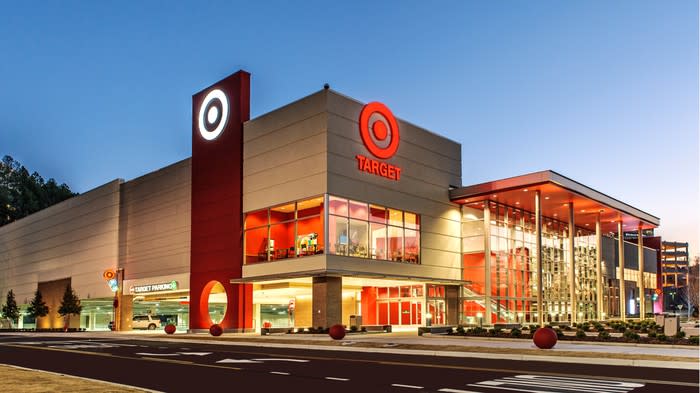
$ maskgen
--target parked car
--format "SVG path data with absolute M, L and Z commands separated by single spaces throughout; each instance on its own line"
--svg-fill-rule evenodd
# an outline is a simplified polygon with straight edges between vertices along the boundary
M 132 329 L 143 329 L 154 330 L 161 327 L 161 323 L 160 319 L 154 318 L 150 315 L 142 315 L 138 316 L 134 316 L 132 319 Z

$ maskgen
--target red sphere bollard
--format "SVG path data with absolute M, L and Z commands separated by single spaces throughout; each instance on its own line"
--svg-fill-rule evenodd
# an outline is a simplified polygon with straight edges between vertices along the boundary
M 223 332 L 223 330 L 221 326 L 217 324 L 213 324 L 209 329 L 210 334 L 213 336 L 220 336 Z
M 164 329 L 165 332 L 170 335 L 173 334 L 176 330 L 176 326 L 172 324 L 167 324 Z
M 346 332 L 344 326 L 340 324 L 337 324 L 332 326 L 329 330 L 329 336 L 335 340 L 340 340 L 344 338 L 346 334 Z
M 554 347 L 557 341 L 557 333 L 553 329 L 549 328 L 540 328 L 536 330 L 533 336 L 533 341 L 536 346 L 541 349 L 550 349 Z

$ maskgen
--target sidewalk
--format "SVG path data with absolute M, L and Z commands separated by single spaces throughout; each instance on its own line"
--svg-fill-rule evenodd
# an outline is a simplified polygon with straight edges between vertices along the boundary
M 415 332 L 407 332 L 364 334 L 349 334 L 341 341 L 334 341 L 327 335 L 297 334 L 287 334 L 264 336 L 253 334 L 225 334 L 219 337 L 213 337 L 207 334 L 177 333 L 171 336 L 158 332 L 90 332 L 69 334 L 57 333 L 51 335 L 69 338 L 74 337 L 124 339 L 154 339 L 179 342 L 183 341 L 224 344 L 343 351 L 376 352 L 419 355 L 521 360 L 651 367 L 685 369 L 700 369 L 700 353 L 697 346 L 691 346 L 615 343 L 559 341 L 552 350 L 540 350 L 528 339 L 512 339 L 431 335 L 418 336 Z M 29 337 L 36 334 L 25 334 Z

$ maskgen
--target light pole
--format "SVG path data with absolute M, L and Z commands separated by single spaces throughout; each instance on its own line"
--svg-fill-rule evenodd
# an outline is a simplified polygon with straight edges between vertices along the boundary
M 483 313 L 479 312 L 478 311 L 477 316 L 479 320 L 479 328 L 483 328 Z

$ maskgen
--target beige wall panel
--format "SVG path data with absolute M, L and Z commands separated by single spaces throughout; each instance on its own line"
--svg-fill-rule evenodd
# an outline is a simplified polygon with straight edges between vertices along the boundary
M 312 301 L 311 297 L 306 296 L 302 297 L 295 297 L 295 309 L 294 313 L 295 320 L 294 327 L 301 328 L 312 327 Z
M 261 154 L 271 151 L 283 149 L 293 143 L 304 140 L 311 140 L 326 132 L 327 126 L 327 117 L 325 112 L 321 112 L 310 118 L 299 120 L 275 131 L 267 133 L 254 139 L 246 140 L 244 147 L 244 161 Z M 244 128 L 244 134 L 251 123 L 249 121 Z
M 437 153 L 423 145 L 418 145 L 405 140 L 402 129 L 400 144 L 395 155 L 386 161 L 402 167 L 407 167 L 407 173 L 417 177 L 421 175 L 415 173 L 415 166 L 422 166 L 433 169 L 450 176 L 451 179 L 461 179 L 461 172 L 458 158 L 453 158 Z M 354 158 L 356 154 L 371 156 L 361 140 L 358 123 L 329 114 L 328 130 L 329 134 L 329 151 L 350 158 Z M 408 170 L 413 168 L 413 172 Z
M 454 159 L 461 160 L 461 145 L 456 142 L 400 119 L 395 112 L 394 115 L 397 119 L 401 131 L 402 141 L 406 141 Z M 328 110 L 327 111 L 356 124 L 351 128 L 356 131 L 360 112 L 365 104 L 345 96 L 332 91 L 329 95 L 327 104 Z M 336 127 L 330 126 L 329 129 L 336 130 Z M 385 103 L 390 108 L 391 110 L 391 103 Z
M 123 184 L 120 222 L 119 261 L 124 270 L 125 279 L 130 280 L 148 279 L 154 277 L 189 273 L 190 252 L 191 170 L 191 159 L 186 159 Z
M 72 283 L 80 298 L 108 297 L 113 295 L 101 277 L 105 269 L 116 267 L 118 255 L 118 232 L 119 194 L 120 180 L 116 180 L 0 228 L 0 294 L 13 289 L 20 303 L 32 298 L 39 281 L 51 281 L 73 276 Z
M 249 278 L 264 277 L 278 275 L 287 275 L 299 272 L 324 271 L 326 268 L 326 255 L 318 255 L 302 258 L 295 258 L 278 261 L 244 265 L 243 268 L 243 278 Z
M 253 192 L 244 192 L 243 201 L 243 210 L 246 212 L 268 207 L 284 202 L 297 200 L 319 195 L 324 193 L 326 189 L 326 172 L 312 174 L 307 174 L 302 178 L 297 178 L 270 188 L 267 188 Z
M 325 111 L 326 103 L 326 90 L 320 91 L 253 119 L 245 123 L 244 143 L 280 129 L 291 124 L 310 118 L 317 114 Z
M 459 253 L 447 252 L 442 250 L 423 247 L 422 250 L 422 263 L 426 266 L 440 266 L 451 270 L 455 270 L 458 277 L 461 272 L 461 262 Z
M 308 175 L 317 173 L 325 173 L 326 157 L 325 152 L 320 152 L 312 156 L 302 157 L 290 162 L 285 163 L 273 168 L 259 172 L 253 175 L 244 177 L 244 187 L 247 193 L 251 193 L 257 191 L 271 188 L 281 184 L 287 183 L 292 179 L 306 178 Z
M 421 248 L 428 248 L 442 250 L 456 253 L 460 253 L 460 248 L 461 238 L 457 237 L 447 236 L 430 233 L 422 232 L 421 235 Z
M 342 296 L 342 316 L 341 323 L 345 325 L 349 328 L 350 324 L 350 316 L 359 314 L 356 308 L 356 299 L 354 295 L 352 296 Z

